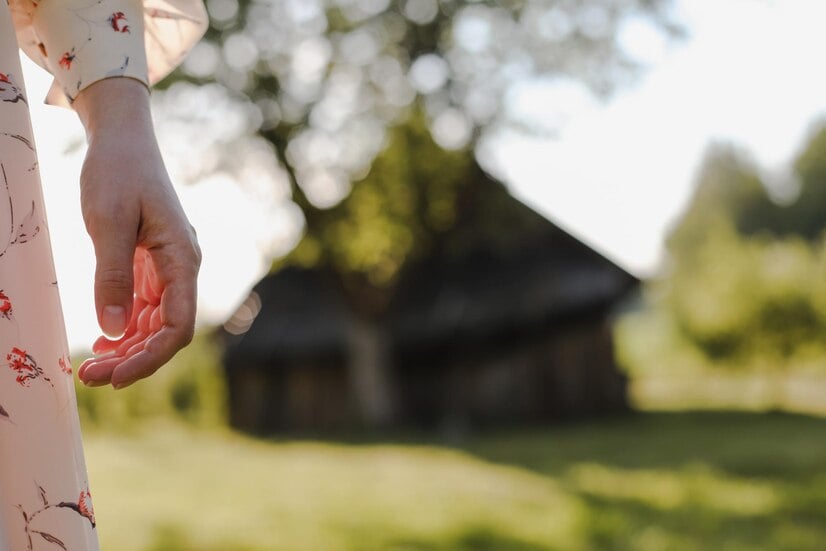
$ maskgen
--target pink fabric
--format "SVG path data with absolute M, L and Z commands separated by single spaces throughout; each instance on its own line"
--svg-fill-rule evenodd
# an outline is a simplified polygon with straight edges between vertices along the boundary
M 0 340 L 0 551 L 16 551 L 59 548 L 52 540 L 59 540 L 68 550 L 98 550 L 96 535 L 91 520 L 79 514 L 81 497 L 89 495 L 73 383 L 40 183 L 24 85 L 9 17 L 4 4 L 0 4 L 0 176 Z M 77 503 L 77 509 L 69 508 L 61 503 Z M 86 497 L 86 510 L 91 511 L 91 501 Z

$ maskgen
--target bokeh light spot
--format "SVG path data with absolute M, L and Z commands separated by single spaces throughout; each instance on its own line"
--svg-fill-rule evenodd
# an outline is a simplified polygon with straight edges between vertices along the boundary
M 436 91 L 443 87 L 448 78 L 449 70 L 447 63 L 442 57 L 434 54 L 425 54 L 416 59 L 411 66 L 409 74 L 409 78 L 412 85 L 415 89 L 424 94 L 428 94 Z

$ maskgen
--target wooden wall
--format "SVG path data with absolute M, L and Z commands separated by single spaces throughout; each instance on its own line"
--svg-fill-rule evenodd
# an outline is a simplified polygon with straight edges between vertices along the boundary
M 551 328 L 514 340 L 504 340 L 485 350 L 454 351 L 418 365 L 406 365 L 403 370 L 389 365 L 396 426 L 441 427 L 447 425 L 476 426 L 549 422 L 560 419 L 581 417 L 626 409 L 626 380 L 615 366 L 611 328 L 605 316 L 561 328 Z M 354 399 L 352 373 L 344 361 L 285 366 L 254 366 L 233 370 L 229 383 L 232 426 L 258 433 L 290 431 L 328 431 L 372 425 Z

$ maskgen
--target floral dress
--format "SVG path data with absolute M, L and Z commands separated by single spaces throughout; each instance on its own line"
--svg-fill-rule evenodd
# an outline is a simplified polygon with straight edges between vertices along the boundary
M 201 0 L 0 0 L 0 551 L 51 550 L 89 551 L 98 549 L 95 518 L 83 454 L 74 385 L 50 244 L 26 93 L 17 48 L 53 75 L 55 80 L 44 102 L 69 108 L 77 94 L 92 83 L 109 77 L 130 77 L 150 86 L 178 65 L 188 50 L 204 34 L 207 19 Z

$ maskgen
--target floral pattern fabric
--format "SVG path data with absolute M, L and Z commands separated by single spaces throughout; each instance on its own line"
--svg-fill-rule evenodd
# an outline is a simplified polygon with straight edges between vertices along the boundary
M 19 47 L 34 61 L 54 75 L 55 80 L 44 102 L 68 108 L 80 90 L 100 79 L 119 76 L 132 77 L 150 86 L 163 78 L 179 65 L 188 51 L 203 36 L 209 22 L 202 0 L 7 0 L 12 16 Z
M 68 107 L 81 90 L 104 77 L 131 77 L 150 85 L 171 71 L 205 31 L 206 18 L 200 0 L 146 0 L 142 3 L 130 0 L 0 0 L 0 551 L 98 551 L 95 517 L 83 453 L 72 371 L 68 351 L 28 107 L 29 101 L 22 78 L 18 47 L 56 78 L 45 103 Z

